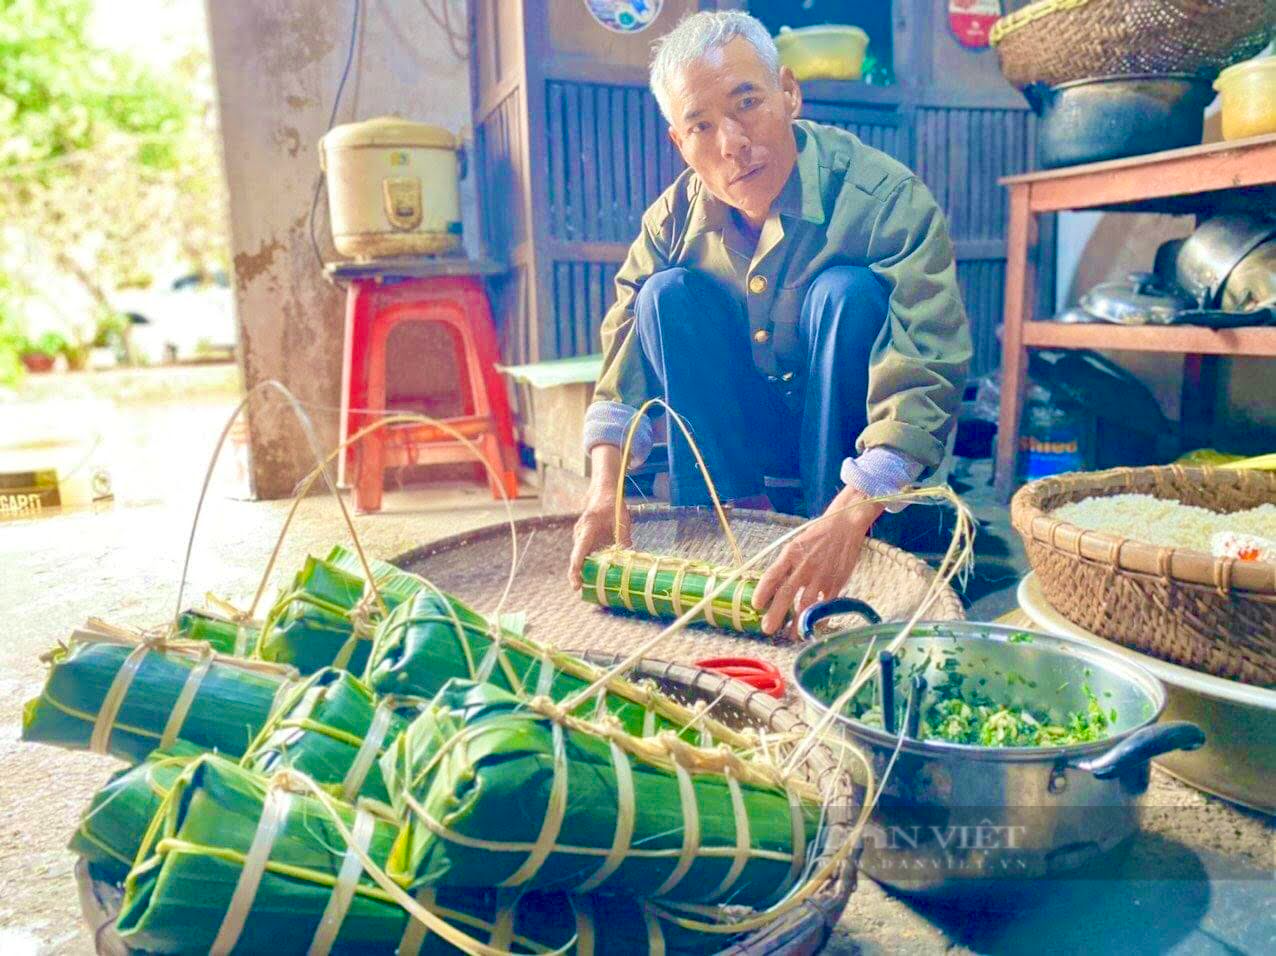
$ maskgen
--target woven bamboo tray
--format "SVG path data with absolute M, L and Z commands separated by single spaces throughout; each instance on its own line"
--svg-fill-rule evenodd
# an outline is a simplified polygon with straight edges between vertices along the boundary
M 1211 79 L 1229 64 L 1257 55 L 1268 42 L 1276 13 L 1274 0 L 1039 0 L 997 21 L 990 35 L 1006 79 L 1019 88 L 1038 82 L 1053 86 L 1090 77 L 1160 73 L 1189 73 Z
M 527 637 L 558 646 L 605 653 L 632 653 L 637 643 L 658 633 L 667 624 L 586 603 L 567 580 L 574 515 L 528 518 L 518 522 L 519 568 L 504 611 L 527 611 Z M 481 612 L 492 612 L 505 586 L 510 560 L 509 525 L 494 525 L 442 540 L 392 559 L 394 564 L 420 574 Z M 919 604 L 935 573 L 923 560 L 892 546 L 869 539 L 844 593 L 866 601 L 886 620 L 907 618 Z M 712 510 L 645 505 L 632 508 L 634 546 L 637 550 L 731 564 L 731 553 Z M 766 658 L 786 672 L 802 645 L 696 626 L 673 635 L 646 651 L 652 657 L 689 663 L 711 657 L 745 656 Z M 731 526 L 746 559 L 801 522 L 796 518 L 761 511 L 735 510 L 730 513 Z M 937 620 L 964 620 L 961 601 L 949 587 L 925 616 Z
M 631 678 L 651 681 L 686 705 L 709 702 L 717 719 L 738 729 L 757 728 L 801 739 L 810 728 L 796 711 L 740 682 L 697 668 L 665 661 L 645 659 L 630 672 Z M 819 889 L 800 905 L 721 952 L 743 956 L 807 956 L 819 950 L 844 909 L 856 882 L 855 852 L 848 855 Z M 837 766 L 832 753 L 824 747 L 814 747 L 798 768 L 800 775 L 823 792 L 827 809 L 825 837 L 818 849 L 817 862 L 836 852 L 852 834 L 857 811 L 850 772 Z M 117 887 L 96 879 L 84 860 L 75 869 L 83 915 L 94 935 L 96 951 L 103 956 L 128 956 L 132 951 L 114 929 L 123 896 Z M 603 666 L 619 660 L 619 655 L 587 655 Z M 783 759 L 795 745 L 782 743 L 776 746 L 777 757 Z
M 1137 492 L 1229 513 L 1276 501 L 1276 474 L 1254 470 L 1198 469 L 1169 466 L 1056 476 L 1031 483 L 1016 493 L 1011 506 L 1012 523 L 1023 539 L 1029 561 L 1050 604 L 1077 625 L 1110 640 L 1170 662 L 1218 676 L 1261 685 L 1276 684 L 1276 565 L 1217 559 L 1204 552 L 1154 546 L 1079 527 L 1050 516 L 1053 509 L 1089 497 Z

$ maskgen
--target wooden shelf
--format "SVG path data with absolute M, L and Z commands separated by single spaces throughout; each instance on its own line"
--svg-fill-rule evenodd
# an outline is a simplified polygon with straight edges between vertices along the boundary
M 1167 353 L 1193 357 L 1189 365 L 1200 371 L 1201 356 L 1276 357 L 1276 326 L 1219 330 L 1196 326 L 1125 327 L 1106 324 L 1069 324 L 1030 320 L 1036 306 L 1035 267 L 1029 256 L 1040 214 L 1069 210 L 1147 211 L 1207 215 L 1226 210 L 1276 209 L 1276 133 L 1243 140 L 1210 144 L 1111 161 L 1005 177 L 999 181 L 1009 189 L 1010 206 L 1003 341 L 1003 379 L 997 440 L 996 491 L 1004 502 L 1013 490 L 1029 350 L 1035 348 L 1080 349 L 1084 348 Z M 1195 388 L 1193 376 L 1185 377 L 1184 394 Z
M 1065 349 L 1104 349 L 1189 354 L 1267 357 L 1276 357 L 1276 327 L 1253 327 L 1219 330 L 1196 326 L 1124 326 L 1101 324 L 1072 324 L 1033 320 L 1023 325 L 1023 343 L 1026 347 Z
M 1276 133 L 1248 139 L 1210 144 L 1110 161 L 1031 173 L 1000 179 L 1003 186 L 1030 186 L 1029 211 L 1037 213 L 1090 209 L 1183 213 L 1217 208 L 1220 203 L 1247 208 L 1273 199 L 1272 169 L 1276 169 Z

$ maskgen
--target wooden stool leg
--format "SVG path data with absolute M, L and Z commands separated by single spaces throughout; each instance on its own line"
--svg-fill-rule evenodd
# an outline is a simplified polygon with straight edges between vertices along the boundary
M 384 477 L 386 436 L 382 430 L 365 435 L 361 440 L 359 451 L 359 467 L 356 486 L 356 509 L 361 512 L 376 512 L 382 508 Z M 398 321 L 391 314 L 380 312 L 372 319 L 368 343 L 366 390 L 367 408 L 380 410 L 386 408 L 386 350 L 389 336 Z M 367 413 L 361 418 L 367 425 L 380 418 L 374 413 Z
M 501 482 L 510 498 L 517 496 L 517 453 L 505 382 L 496 369 L 499 359 L 499 355 L 490 305 L 481 280 L 472 278 L 465 286 L 466 309 L 473 335 L 473 353 L 481 387 L 475 389 L 475 396 L 482 395 L 485 407 L 484 412 L 492 421 L 495 439 L 489 457 L 501 477 Z M 500 495 L 493 486 L 494 497 Z
M 376 308 L 376 285 L 368 280 L 353 280 L 347 289 L 343 350 L 341 406 L 339 425 L 339 442 L 343 444 L 371 419 L 361 410 L 368 407 L 367 381 L 368 341 Z M 357 448 L 350 447 L 338 457 L 338 483 L 344 487 L 354 484 L 351 476 L 357 473 Z

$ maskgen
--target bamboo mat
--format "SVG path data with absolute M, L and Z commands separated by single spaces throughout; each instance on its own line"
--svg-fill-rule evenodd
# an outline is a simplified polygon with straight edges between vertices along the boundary
M 530 518 L 518 522 L 519 568 L 503 613 L 523 611 L 527 614 L 526 636 L 566 649 L 624 654 L 660 631 L 667 624 L 604 609 L 583 601 L 566 580 L 575 515 Z M 483 613 L 494 611 L 509 572 L 510 538 L 508 525 L 494 525 L 446 539 L 396 558 L 393 562 L 425 577 Z M 865 600 L 886 620 L 906 618 L 918 606 L 935 573 L 924 561 L 895 547 L 870 539 L 844 593 Z M 633 509 L 634 546 L 640 550 L 730 564 L 730 552 L 712 511 L 704 509 L 643 506 Z M 697 626 L 668 637 L 645 653 L 649 657 L 684 662 L 723 656 L 762 657 L 787 670 L 801 646 Z M 746 558 L 800 522 L 796 519 L 769 512 L 736 510 L 731 514 L 731 525 Z M 928 617 L 945 621 L 964 618 L 960 598 L 947 587 Z M 838 619 L 850 627 L 866 622 L 853 614 Z

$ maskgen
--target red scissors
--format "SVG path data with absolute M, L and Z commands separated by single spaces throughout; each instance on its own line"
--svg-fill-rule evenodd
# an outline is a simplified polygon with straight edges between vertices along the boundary
M 707 659 L 695 662 L 697 666 L 740 681 L 776 699 L 783 699 L 786 687 L 786 683 L 779 670 L 770 663 L 759 659 L 728 657 Z

